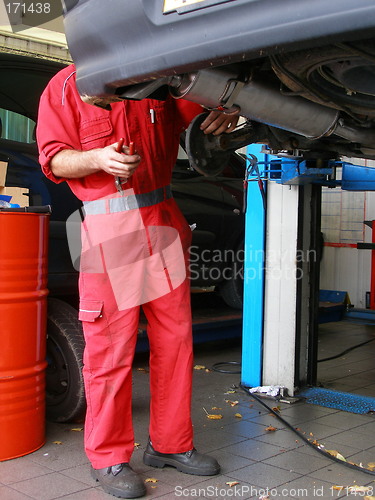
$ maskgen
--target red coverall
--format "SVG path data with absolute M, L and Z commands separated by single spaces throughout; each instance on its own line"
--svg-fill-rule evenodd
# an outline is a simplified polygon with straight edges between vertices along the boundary
M 82 102 L 76 90 L 74 66 L 69 66 L 58 73 L 50 82 L 43 94 L 40 103 L 37 137 L 43 174 L 56 183 L 66 181 L 76 196 L 84 202 L 117 196 L 113 177 L 103 171 L 78 179 L 56 178 L 50 170 L 50 160 L 58 152 L 65 149 L 84 151 L 107 146 L 124 137 L 126 145 L 133 141 L 142 160 L 135 173 L 124 186 L 125 196 L 129 193 L 142 194 L 169 186 L 178 149 L 180 133 L 202 109 L 199 105 L 169 98 L 165 101 L 150 100 L 115 102 L 108 111 Z M 86 344 L 84 356 L 84 375 L 87 405 L 85 428 L 85 447 L 88 458 L 96 469 L 130 461 L 134 443 L 131 407 L 132 375 L 132 364 L 137 337 L 140 305 L 120 309 L 106 272 L 85 272 L 81 270 L 79 283 L 80 301 L 80 317 L 82 321 Z M 185 277 L 183 283 L 159 298 L 146 302 L 142 306 L 148 322 L 147 330 L 150 344 L 150 386 L 151 394 L 149 434 L 154 447 L 160 453 L 183 453 L 193 448 L 193 436 L 190 412 L 192 379 L 192 340 L 189 278 Z M 191 241 L 191 230 L 173 199 L 165 197 L 161 202 L 125 213 L 90 215 L 100 232 L 115 223 L 115 232 L 123 227 L 129 233 L 130 217 L 136 217 L 143 228 L 158 227 L 174 228 L 180 237 L 186 266 L 188 261 L 188 251 Z M 128 248 L 121 248 L 125 255 Z

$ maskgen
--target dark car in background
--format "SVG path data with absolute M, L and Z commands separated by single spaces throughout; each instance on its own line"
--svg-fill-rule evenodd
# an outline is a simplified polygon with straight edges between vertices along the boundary
M 48 301 L 47 346 L 48 363 L 47 374 L 47 413 L 49 418 L 60 421 L 70 421 L 81 417 L 85 407 L 84 391 L 81 371 L 84 342 L 77 312 L 78 284 L 78 273 L 71 261 L 67 239 L 66 222 L 69 216 L 81 207 L 81 202 L 74 196 L 66 183 L 56 184 L 48 180 L 42 173 L 39 163 L 35 134 L 39 97 L 50 79 L 64 64 L 40 58 L 0 52 L 0 160 L 8 163 L 5 186 L 27 188 L 30 206 L 51 205 L 49 232 L 48 281 L 49 297 Z M 182 147 L 176 166 L 172 184 L 173 195 L 193 230 L 191 279 L 193 289 L 207 289 L 216 287 L 229 305 L 240 308 L 242 304 L 242 276 L 232 271 L 242 265 L 241 256 L 244 234 L 244 215 L 242 211 L 242 181 L 245 170 L 245 158 L 236 154 L 231 155 L 223 175 L 204 177 L 192 169 Z
M 150 96 L 162 99 L 169 92 L 177 98 L 183 97 L 209 107 L 230 111 L 237 110 L 251 122 L 246 142 L 267 144 L 272 152 L 310 159 L 337 159 L 340 155 L 375 159 L 375 3 L 370 0 L 313 0 L 117 0 L 110 0 L 110 10 L 103 0 L 64 0 L 63 4 L 68 45 L 77 68 L 77 85 L 84 99 L 103 105 L 115 99 L 142 99 Z

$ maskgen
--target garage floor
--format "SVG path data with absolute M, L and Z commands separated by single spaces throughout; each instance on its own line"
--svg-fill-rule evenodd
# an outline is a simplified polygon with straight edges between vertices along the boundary
M 195 363 L 208 368 L 194 370 L 194 390 L 193 411 L 196 447 L 201 451 L 215 455 L 222 465 L 222 475 L 214 477 L 201 477 L 182 474 L 171 468 L 155 469 L 143 465 L 142 456 L 147 440 L 148 410 L 148 385 L 147 356 L 141 353 L 137 355 L 134 371 L 134 411 L 137 447 L 133 456 L 133 467 L 140 472 L 147 483 L 148 497 L 164 499 L 182 498 L 243 499 L 276 498 L 356 498 L 354 487 L 361 498 L 375 495 L 374 475 L 362 471 L 357 467 L 334 461 L 316 450 L 317 444 L 338 452 L 349 461 L 367 467 L 369 463 L 375 463 L 375 418 L 373 414 L 360 415 L 301 402 L 290 405 L 278 403 L 273 400 L 262 400 L 271 407 L 277 406 L 284 423 L 238 387 L 240 376 L 212 371 L 211 367 L 217 362 L 241 361 L 241 348 L 239 340 L 231 340 L 196 345 Z M 94 484 L 89 473 L 89 466 L 82 447 L 83 434 L 79 424 L 59 424 L 47 423 L 47 442 L 40 450 L 21 458 L 0 463 L 0 500 L 50 500 L 54 499 L 75 500 L 107 500 L 111 497 Z M 330 387 L 375 396 L 374 342 L 351 352 L 341 359 L 319 364 L 319 379 Z M 353 324 L 345 322 L 322 324 L 319 344 L 321 357 L 335 354 L 374 335 L 375 327 Z M 223 415 L 221 420 L 208 419 L 207 413 Z M 315 444 L 306 444 L 302 438 L 309 440 Z M 299 430 L 294 432 L 286 423 Z M 362 489 L 369 484 L 367 493 Z
M 320 325 L 319 342 L 319 355 L 318 359 L 322 360 L 329 357 L 332 357 L 356 346 L 358 347 L 335 359 L 318 363 L 318 381 L 323 384 L 325 388 L 366 396 L 375 397 L 375 325 L 353 320 L 348 320 L 335 323 L 328 323 Z

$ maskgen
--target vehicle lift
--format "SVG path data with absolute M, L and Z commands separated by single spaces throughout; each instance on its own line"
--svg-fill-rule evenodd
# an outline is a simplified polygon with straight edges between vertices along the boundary
M 321 194 L 323 186 L 353 191 L 375 191 L 375 169 L 335 160 L 305 160 L 301 158 L 276 158 L 269 155 L 266 148 L 256 144 L 248 147 L 249 163 L 247 185 L 247 208 L 245 221 L 245 264 L 242 367 L 241 384 L 247 387 L 272 386 L 286 388 L 285 393 L 292 397 L 300 387 L 316 385 L 317 371 L 318 315 L 319 299 L 319 281 L 321 250 Z M 336 170 L 341 168 L 341 180 L 336 179 Z M 263 183 L 264 193 L 258 188 L 259 180 Z

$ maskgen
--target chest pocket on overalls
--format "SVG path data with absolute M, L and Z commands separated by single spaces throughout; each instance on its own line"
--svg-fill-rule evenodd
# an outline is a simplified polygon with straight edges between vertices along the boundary
M 95 148 L 104 147 L 110 144 L 111 142 L 109 138 L 111 136 L 113 129 L 110 119 L 107 117 L 98 117 L 88 120 L 82 121 L 80 127 L 79 131 L 82 150 L 90 150 Z
M 171 151 L 171 138 L 173 130 L 173 115 L 167 111 L 170 109 L 170 103 L 154 101 L 149 103 L 149 110 L 145 110 L 146 116 L 146 126 L 148 134 L 149 150 L 151 158 L 152 158 L 158 161 L 165 161 Z

